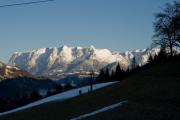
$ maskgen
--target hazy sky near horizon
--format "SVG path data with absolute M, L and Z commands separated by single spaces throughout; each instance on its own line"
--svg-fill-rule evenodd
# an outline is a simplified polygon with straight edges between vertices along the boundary
M 152 41 L 153 29 L 154 14 L 160 11 L 164 4 L 168 2 L 173 2 L 173 0 L 58 0 L 46 3 L 18 6 L 0 8 L 0 61 L 7 63 L 10 57 L 14 52 L 19 51 L 23 52 L 38 48 L 49 47 L 59 47 L 63 45 L 74 46 L 88 46 L 93 45 L 97 48 L 106 48 L 115 51 L 123 51 L 149 47 Z M 39 0 L 1 0 L 0 5 L 24 2 L 35 1 Z

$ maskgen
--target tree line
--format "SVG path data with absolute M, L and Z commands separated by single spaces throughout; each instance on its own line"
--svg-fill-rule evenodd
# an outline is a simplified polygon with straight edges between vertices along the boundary
M 100 71 L 99 75 L 97 79 L 98 79 L 98 82 L 103 82 L 114 81 L 121 80 L 129 76 L 134 73 L 135 70 L 140 68 L 140 67 L 137 63 L 135 57 L 133 57 L 131 63 L 131 67 L 127 67 L 129 68 L 126 70 L 125 70 L 121 67 L 119 63 L 117 65 L 115 69 L 116 70 L 109 70 L 108 68 L 102 69 Z

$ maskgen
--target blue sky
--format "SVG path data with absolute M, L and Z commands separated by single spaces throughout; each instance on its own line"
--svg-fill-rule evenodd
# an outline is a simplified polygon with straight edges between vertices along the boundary
M 56 0 L 56 1 L 45 3 L 29 5 L 0 8 L 0 60 L 6 63 L 12 54 L 16 51 L 21 51 L 23 52 L 38 48 L 47 47 L 59 47 L 63 45 L 76 46 L 88 46 L 93 45 L 97 48 L 106 48 L 115 51 L 123 51 L 149 47 L 152 41 L 153 29 L 152 25 L 154 18 L 154 13 L 159 12 L 166 2 L 173 2 L 170 0 Z M 23 2 L 36 1 L 39 0 L 1 0 L 0 5 Z

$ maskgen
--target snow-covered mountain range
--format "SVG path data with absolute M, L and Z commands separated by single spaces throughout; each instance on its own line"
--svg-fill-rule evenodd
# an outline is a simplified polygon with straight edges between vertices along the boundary
M 81 72 L 82 73 L 86 73 L 92 70 L 92 69 L 97 72 L 102 68 L 109 66 L 112 68 L 112 67 L 118 63 L 122 66 L 121 67 L 125 69 L 131 65 L 132 60 L 134 56 L 137 64 L 142 65 L 147 63 L 149 56 L 150 55 L 154 56 L 152 55 L 158 54 L 159 50 L 158 48 L 148 49 L 142 49 L 131 51 L 127 51 L 123 53 L 119 52 L 114 52 L 107 49 L 97 49 L 93 46 L 87 47 L 73 47 L 65 46 L 64 44 L 64 46 L 57 48 L 56 47 L 52 48 L 42 48 L 34 50 L 27 52 L 15 52 L 12 56 L 9 61 L 9 64 L 17 66 L 22 69 L 24 69 L 34 75 L 39 76 L 43 76 L 53 78 L 57 78 L 55 79 L 62 77 L 63 75 L 67 75 Z

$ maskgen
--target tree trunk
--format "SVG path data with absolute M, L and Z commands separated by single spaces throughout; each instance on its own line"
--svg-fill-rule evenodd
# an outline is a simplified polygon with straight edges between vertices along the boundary
M 170 46 L 170 57 L 173 57 L 173 48 L 171 43 Z

